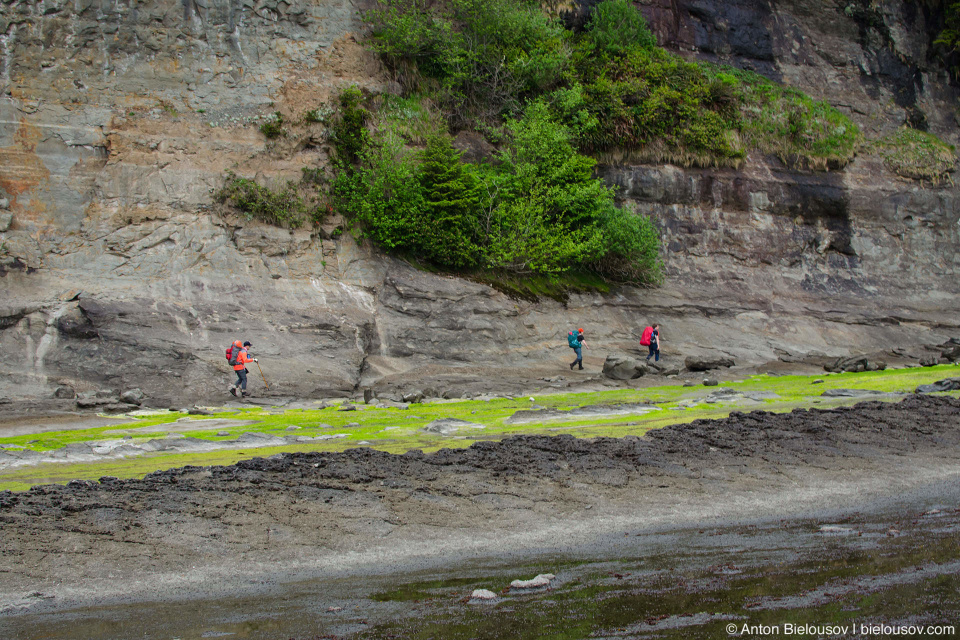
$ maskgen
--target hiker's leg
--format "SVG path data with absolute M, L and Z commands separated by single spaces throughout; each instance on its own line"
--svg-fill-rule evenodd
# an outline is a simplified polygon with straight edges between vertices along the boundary
M 660 358 L 660 351 L 658 347 L 655 352 L 655 362 L 658 362 Z
M 576 359 L 576 363 L 579 364 L 582 368 L 582 347 L 576 347 L 575 350 L 577 358 Z
M 245 391 L 247 386 L 247 375 L 245 370 L 237 370 L 238 380 L 238 386 L 240 389 Z

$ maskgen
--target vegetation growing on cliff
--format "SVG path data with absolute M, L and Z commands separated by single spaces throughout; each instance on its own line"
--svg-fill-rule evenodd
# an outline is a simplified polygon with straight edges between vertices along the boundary
M 269 139 L 285 136 L 286 132 L 283 126 L 284 122 L 283 115 L 279 112 L 275 112 L 271 118 L 260 126 L 260 131 Z
M 685 60 L 658 48 L 642 16 L 628 0 L 606 0 L 597 5 L 581 34 L 564 29 L 559 20 L 542 14 L 537 4 L 518 0 L 448 0 L 429 7 L 414 0 L 382 0 L 379 8 L 368 15 L 374 26 L 372 44 L 395 73 L 409 95 L 428 95 L 446 112 L 453 128 L 497 129 L 505 118 L 516 117 L 528 100 L 543 99 L 561 123 L 577 132 L 579 150 L 593 154 L 626 154 L 638 159 L 669 160 L 687 165 L 737 165 L 751 148 L 778 154 L 786 163 L 820 166 L 846 164 L 854 155 L 860 132 L 848 118 L 823 102 L 817 102 L 795 90 L 786 89 L 758 75 Z
M 373 26 L 371 43 L 402 84 L 405 97 L 364 98 L 356 88 L 343 92 L 330 136 L 337 150 L 333 197 L 338 208 L 354 221 L 355 227 L 383 247 L 447 269 L 555 275 L 572 271 L 591 271 L 610 281 L 653 284 L 661 279 L 658 232 L 646 217 L 633 215 L 615 206 L 613 192 L 592 176 L 596 159 L 625 158 L 703 166 L 737 166 L 751 149 L 776 154 L 787 164 L 819 168 L 843 165 L 853 157 L 860 137 L 856 125 L 832 107 L 752 73 L 684 60 L 657 47 L 642 15 L 628 0 L 605 0 L 596 6 L 582 31 L 574 32 L 529 0 L 445 0 L 430 4 L 414 0 L 384 0 L 367 16 Z M 467 163 L 453 145 L 453 135 L 460 131 L 478 132 L 496 147 L 484 160 Z
M 952 54 L 960 50 L 960 2 L 953 0 L 928 0 L 929 3 L 938 8 L 943 12 L 943 21 L 944 25 L 943 29 L 937 36 L 934 43 L 943 47 Z M 955 68 L 955 72 L 959 71 Z
M 872 146 L 883 158 L 888 167 L 901 176 L 936 183 L 944 181 L 955 168 L 956 156 L 954 147 L 945 143 L 935 136 L 904 126 L 894 133 L 873 142 Z
M 500 132 L 502 146 L 490 163 L 471 164 L 463 162 L 447 131 L 445 121 L 422 99 L 380 98 L 370 111 L 357 101 L 356 93 L 348 90 L 341 98 L 341 119 L 334 127 L 339 167 L 332 191 L 338 208 L 359 224 L 359 230 L 384 247 L 443 267 L 462 271 L 491 270 L 523 274 L 557 275 L 572 270 L 588 269 L 616 282 L 653 283 L 660 279 L 658 232 L 646 217 L 634 216 L 615 206 L 612 191 L 591 175 L 595 161 L 575 151 L 575 131 L 558 121 L 544 101 L 531 102 L 517 119 L 507 119 Z M 369 129 L 362 124 L 372 117 Z
M 240 177 L 228 171 L 224 186 L 214 194 L 214 199 L 222 204 L 229 202 L 243 215 L 250 219 L 255 219 L 279 226 L 299 228 L 311 217 L 312 212 L 299 193 L 297 184 L 291 181 L 286 182 L 280 189 L 274 190 L 249 179 Z

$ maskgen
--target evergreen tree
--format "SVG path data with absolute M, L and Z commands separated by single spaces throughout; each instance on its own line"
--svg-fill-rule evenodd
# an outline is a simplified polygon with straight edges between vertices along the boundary
M 420 229 L 421 239 L 420 246 L 424 257 L 438 264 L 460 268 L 471 267 L 477 264 L 480 253 L 479 240 L 480 232 L 479 215 L 482 203 L 481 189 L 474 167 L 459 160 L 462 154 L 453 148 L 449 136 L 435 135 L 428 139 L 420 167 L 420 182 L 424 203 L 422 211 Z

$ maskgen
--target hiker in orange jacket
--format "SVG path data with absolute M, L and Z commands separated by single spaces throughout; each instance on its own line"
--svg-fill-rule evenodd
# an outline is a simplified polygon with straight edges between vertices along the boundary
M 230 393 L 239 397 L 246 397 L 250 395 L 246 390 L 247 382 L 247 373 L 246 364 L 250 362 L 258 362 L 258 358 L 250 358 L 248 354 L 248 349 L 253 345 L 248 341 L 244 341 L 236 358 L 236 363 L 233 368 L 237 375 L 238 379 L 237 383 L 230 388 Z M 235 349 L 240 341 L 235 341 Z

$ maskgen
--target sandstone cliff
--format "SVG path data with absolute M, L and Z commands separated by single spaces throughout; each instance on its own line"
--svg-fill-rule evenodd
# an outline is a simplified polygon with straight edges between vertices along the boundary
M 275 111 L 294 122 L 351 83 L 379 92 L 396 90 L 374 57 L 361 48 L 361 6 L 340 1 L 212 0 L 33 1 L 0 3 L 0 385 L 0 398 L 48 398 L 60 384 L 83 389 L 141 386 L 153 402 L 221 397 L 230 378 L 222 350 L 235 336 L 252 340 L 274 394 L 323 396 L 352 393 L 358 386 L 496 389 L 563 371 L 570 354 L 562 337 L 569 326 L 589 326 L 587 361 L 595 370 L 606 353 L 633 348 L 640 327 L 653 320 L 662 322 L 669 356 L 719 352 L 753 365 L 815 351 L 833 355 L 936 344 L 959 331 L 960 204 L 953 184 L 936 186 L 899 177 L 866 151 L 841 172 L 790 170 L 774 158 L 752 156 L 738 172 L 610 163 L 600 173 L 620 188 L 623 205 L 650 214 L 662 228 L 668 277 L 662 289 L 572 296 L 568 303 L 516 301 L 482 285 L 420 272 L 334 230 L 335 217 L 322 228 L 291 231 L 223 215 L 210 197 L 228 169 L 267 182 L 299 177 L 300 169 L 326 163 L 323 123 L 303 124 L 282 141 L 267 141 L 258 126 Z M 710 2 L 656 0 L 642 5 L 662 43 L 682 53 L 754 69 L 840 107 L 873 135 L 910 122 L 956 144 L 956 87 L 930 47 L 937 17 L 926 5 L 896 0 L 838 3 L 809 0 Z

